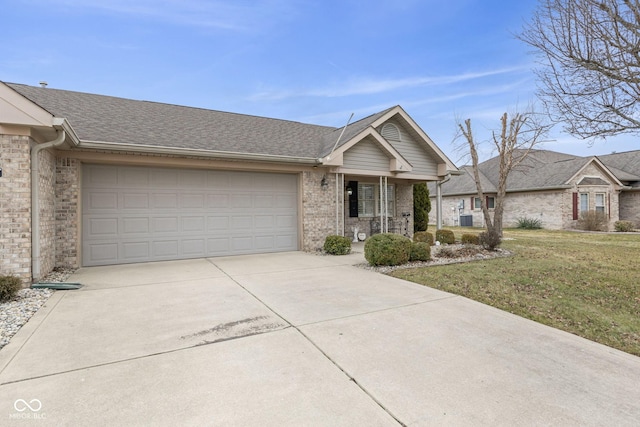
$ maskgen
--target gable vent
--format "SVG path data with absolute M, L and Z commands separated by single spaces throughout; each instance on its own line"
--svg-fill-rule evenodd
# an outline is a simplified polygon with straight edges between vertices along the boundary
M 400 131 L 396 125 L 391 123 L 387 123 L 382 127 L 381 131 L 381 135 L 387 140 L 389 140 L 400 141 L 401 139 Z

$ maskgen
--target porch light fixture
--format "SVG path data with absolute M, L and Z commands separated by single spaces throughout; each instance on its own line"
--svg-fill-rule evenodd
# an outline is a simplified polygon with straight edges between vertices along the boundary
M 328 181 L 326 177 L 326 175 L 325 174 L 322 178 L 320 185 L 322 190 L 325 191 L 328 189 Z
M 346 189 L 346 193 L 349 197 L 350 196 L 353 194 L 353 189 L 352 191 L 351 187 L 347 187 Z

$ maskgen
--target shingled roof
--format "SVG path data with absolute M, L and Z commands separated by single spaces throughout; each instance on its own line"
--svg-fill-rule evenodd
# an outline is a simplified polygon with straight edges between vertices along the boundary
M 640 150 L 595 157 L 583 157 L 546 150 L 532 150 L 521 164 L 510 173 L 507 182 L 507 192 L 556 189 L 565 187 L 575 174 L 596 158 L 602 162 L 616 178 L 628 186 L 640 186 Z M 473 194 L 477 193 L 471 165 L 459 168 L 465 172 L 460 176 L 455 176 L 442 185 L 442 194 L 447 196 Z M 497 189 L 499 170 L 499 157 L 494 157 L 479 164 L 479 172 L 483 191 L 487 193 L 495 193 Z M 429 190 L 434 194 L 435 186 Z
M 81 141 L 115 143 L 212 151 L 256 154 L 272 156 L 283 156 L 316 159 L 329 153 L 339 137 L 342 127 L 338 128 L 297 122 L 168 104 L 24 85 L 20 84 L 6 83 L 11 88 L 55 116 L 67 119 L 76 132 Z M 349 125 L 340 141 L 340 146 L 390 110 L 385 110 Z

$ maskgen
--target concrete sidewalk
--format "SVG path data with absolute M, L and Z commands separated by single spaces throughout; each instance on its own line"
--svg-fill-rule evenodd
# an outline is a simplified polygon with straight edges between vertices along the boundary
M 0 419 L 3 425 L 279 425 L 530 425 L 637 425 L 640 415 L 639 358 L 459 297 L 352 266 L 364 260 L 361 253 L 337 258 L 294 252 L 80 269 L 71 279 L 86 285 L 79 291 L 58 291 L 0 353 Z

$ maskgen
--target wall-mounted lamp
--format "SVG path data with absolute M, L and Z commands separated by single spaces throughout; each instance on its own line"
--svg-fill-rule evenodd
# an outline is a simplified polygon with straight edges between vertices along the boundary
M 347 196 L 351 196 L 353 193 L 353 191 L 351 187 L 347 187 L 346 190 L 346 192 Z
M 325 191 L 328 189 L 328 181 L 326 177 L 326 175 L 325 174 L 322 178 L 320 185 L 322 190 Z

